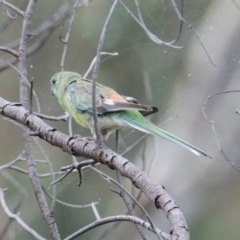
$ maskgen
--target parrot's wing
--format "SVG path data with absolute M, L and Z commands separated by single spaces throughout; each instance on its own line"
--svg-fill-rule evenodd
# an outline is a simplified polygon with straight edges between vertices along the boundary
M 118 100 L 108 99 L 103 99 L 102 102 L 103 107 L 106 109 L 106 112 L 114 112 L 124 110 L 137 110 L 141 112 L 150 112 L 152 111 L 152 107 L 146 106 L 147 105 L 137 104 L 135 103 Z
M 97 95 L 96 104 L 97 114 L 102 115 L 106 113 L 127 110 L 137 110 L 141 112 L 146 115 L 156 111 L 157 108 L 154 108 L 131 101 L 129 101 L 122 96 L 118 94 L 112 89 L 99 84 L 97 84 L 96 95 Z M 92 83 L 88 81 L 83 81 L 79 82 L 73 81 L 68 86 L 66 91 L 69 101 L 77 112 L 82 112 L 86 111 L 91 113 L 93 112 L 92 103 L 92 96 L 91 91 Z
M 67 86 L 65 91 L 66 95 L 66 97 L 74 110 L 77 112 L 84 112 L 88 111 L 88 108 L 91 107 L 91 94 L 85 89 L 83 85 L 80 85 L 76 80 L 74 81 L 73 81 Z
M 150 115 L 155 113 L 159 111 L 157 107 L 152 107 L 151 105 L 151 111 L 147 110 L 149 111 L 140 110 L 140 113 L 144 116 Z M 122 96 L 129 102 L 133 102 L 131 103 L 139 104 L 138 100 L 135 99 L 135 98 L 127 96 Z

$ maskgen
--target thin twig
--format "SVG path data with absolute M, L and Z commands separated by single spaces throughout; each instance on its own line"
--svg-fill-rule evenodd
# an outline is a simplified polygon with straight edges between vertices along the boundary
M 112 168 L 118 169 L 121 173 L 123 175 L 130 179 L 135 186 L 143 191 L 146 196 L 150 198 L 154 205 L 158 209 L 162 209 L 170 224 L 171 232 L 173 239 L 176 235 L 180 239 L 189 239 L 189 232 L 185 218 L 182 211 L 163 187 L 158 183 L 152 179 L 144 172 L 139 169 L 127 159 L 107 148 L 103 149 L 98 148 L 95 142 L 82 139 L 75 139 L 65 134 L 58 131 L 50 126 L 33 114 L 28 115 L 28 111 L 18 104 L 9 102 L 0 97 L 0 114 L 24 125 L 32 131 L 39 131 L 39 137 L 43 139 L 50 144 L 59 148 L 71 155 L 80 156 L 93 159 Z
M 51 183 L 51 185 L 55 184 L 63 180 L 66 176 L 72 172 L 74 172 L 78 171 L 79 177 L 79 181 L 78 186 L 80 187 L 82 183 L 82 169 L 84 169 L 88 166 L 96 164 L 97 162 L 93 160 L 92 159 L 83 161 L 79 163 L 77 161 L 76 157 L 72 156 L 73 158 L 73 164 L 68 166 L 65 166 L 61 168 L 61 171 L 65 171 L 66 173 L 57 180 L 56 181 Z
M 164 44 L 169 46 L 173 46 L 171 45 L 176 42 L 176 39 L 170 42 L 164 42 L 161 40 L 160 40 L 146 28 L 146 26 L 143 20 L 143 19 L 140 9 L 139 5 L 138 0 L 134 0 L 137 10 L 139 19 L 140 21 L 142 27 L 143 25 L 143 28 L 148 36 L 149 36 L 150 39 L 156 43 L 160 44 Z M 173 47 L 175 47 L 174 45 Z
M 6 47 L 0 46 L 0 51 L 3 51 L 11 54 L 15 57 L 18 58 L 19 54 L 18 52 L 10 48 Z
M 4 170 L 5 169 L 9 168 L 17 162 L 20 161 L 21 158 L 23 154 L 23 151 L 19 156 L 10 162 L 4 165 L 1 165 L 0 167 L 0 171 Z
M 44 238 L 40 235 L 33 229 L 28 226 L 17 214 L 13 214 L 9 209 L 6 203 L 4 196 L 4 191 L 1 187 L 0 190 L 0 201 L 3 209 L 5 213 L 6 213 L 8 217 L 16 220 L 21 227 L 37 239 L 40 240 L 45 240 L 45 238 Z
M 86 79 L 88 75 L 92 69 L 96 61 L 96 56 L 95 56 L 91 63 L 89 68 L 85 74 L 84 73 L 83 79 Z M 105 55 L 118 56 L 119 54 L 117 52 L 113 53 L 105 52 L 101 52 L 101 55 Z
M 137 18 L 125 4 L 121 1 L 120 0 L 120 4 L 124 7 L 128 14 L 132 15 L 131 16 L 139 25 L 145 32 L 150 39 L 157 44 L 158 44 L 162 45 L 161 44 L 174 48 L 178 49 L 182 49 L 184 47 L 181 47 L 173 45 L 173 44 L 175 41 L 176 40 L 169 42 L 165 42 L 161 40 L 155 35 L 147 29 L 143 21 L 142 19 L 142 21 L 138 19 Z M 139 10 L 138 7 L 137 9 Z M 141 17 L 140 13 L 139 14 Z
M 42 153 L 45 158 L 50 170 L 52 181 L 55 181 L 55 176 L 52 163 L 46 153 L 39 140 L 39 138 L 33 138 L 36 143 L 38 147 L 41 151 Z M 54 212 L 55 205 L 56 193 L 56 186 L 53 186 L 53 196 L 51 208 L 51 212 Z
M 33 100 L 33 77 L 30 82 L 30 104 L 29 111 L 31 115 L 33 111 L 32 112 Z
M 68 119 L 70 115 L 67 113 L 65 113 L 65 115 L 58 116 L 58 117 L 46 115 L 43 114 L 38 112 L 34 112 L 34 114 L 40 118 L 47 120 L 54 121 L 67 121 L 67 119 Z
M 61 62 L 61 71 L 64 71 L 64 63 L 67 51 L 68 42 L 70 37 L 71 29 L 75 16 L 77 8 L 79 4 L 79 0 L 76 0 L 75 4 L 73 8 L 73 10 L 72 17 L 71 17 L 68 29 L 68 31 L 64 40 L 63 39 L 64 45 L 64 46 Z
M 188 27 L 189 29 L 193 31 L 193 32 L 197 38 L 203 49 L 207 56 L 207 57 L 213 66 L 216 67 L 216 65 L 211 58 L 207 50 L 200 37 L 200 36 L 196 31 L 192 25 L 188 23 L 182 15 L 177 6 L 175 2 L 175 0 L 171 0 L 171 2 L 176 13 L 180 21 L 184 22 Z
M 25 152 L 28 166 L 29 174 L 35 195 L 39 206 L 43 215 L 45 221 L 50 233 L 52 239 L 56 240 L 60 240 L 60 235 L 54 218 L 49 208 L 45 197 L 42 188 L 40 179 L 37 173 L 36 165 L 34 159 L 35 159 L 34 154 L 31 138 L 28 133 L 28 131 L 24 130 L 23 133 Z M 20 41 L 19 50 L 19 61 L 20 81 L 20 101 L 25 109 L 29 109 L 28 90 L 28 85 L 26 81 L 27 77 L 27 68 L 26 64 L 27 56 L 27 51 L 30 33 L 30 28 L 35 7 L 37 3 L 37 0 L 29 0 L 26 12 L 25 11 L 22 30 Z
M 106 33 L 108 26 L 119 1 L 121 0 L 115 0 L 111 8 L 107 18 L 104 25 L 99 41 L 97 51 L 96 57 L 96 61 L 93 72 L 92 81 L 92 102 L 93 112 L 94 126 L 94 130 L 96 137 L 98 145 L 100 148 L 103 147 L 102 135 L 101 134 L 99 130 L 97 118 L 96 99 L 96 85 L 98 74 L 99 68 L 100 66 L 101 54 Z
M 125 215 L 118 215 L 116 216 L 112 216 L 104 218 L 102 218 L 99 220 L 97 220 L 77 231 L 66 238 L 63 240 L 70 240 L 74 239 L 78 236 L 79 236 L 88 231 L 94 228 L 105 224 L 114 222 L 119 221 L 128 221 L 133 223 L 138 224 L 150 231 L 153 232 L 155 232 L 154 231 L 151 225 L 147 222 L 146 222 L 139 218 L 133 216 Z M 158 234 L 159 234 L 163 237 L 161 238 L 165 240 L 170 240 L 171 238 L 171 236 L 170 235 L 165 233 L 158 229 L 157 228 Z
M 155 224 L 153 222 L 150 216 L 146 211 L 136 199 L 121 185 L 116 181 L 109 176 L 104 173 L 101 171 L 92 166 L 91 167 L 92 169 L 97 172 L 109 181 L 113 182 L 116 185 L 126 193 L 137 205 L 142 211 L 144 213 L 148 220 L 155 232 L 159 240 L 160 239 L 161 239 L 160 235 L 157 233 Z
M 27 52 L 27 57 L 31 55 L 35 52 L 41 47 L 42 47 L 49 37 L 58 26 L 71 14 L 71 7 L 68 2 L 61 7 L 60 7 L 58 11 L 52 15 L 51 19 L 48 20 L 41 24 L 37 29 L 33 30 L 31 35 L 38 36 L 38 40 L 35 41 L 32 45 L 28 47 Z M 0 71 L 6 70 L 9 66 L 11 64 L 15 64 L 17 61 L 16 57 L 9 59 L 6 61 L 10 64 L 4 64 L 0 67 Z M 19 44 L 20 39 L 18 39 L 12 43 L 11 43 L 6 47 L 13 48 L 17 48 Z M 31 36 L 30 39 L 28 40 L 31 40 Z
M 50 187 L 53 186 L 59 182 L 60 182 L 72 172 L 75 168 L 72 166 L 70 170 L 66 171 L 66 173 L 56 180 L 52 182 Z
M 221 145 L 217 131 L 215 127 L 214 121 L 209 119 L 206 112 L 206 107 L 210 99 L 211 99 L 217 96 L 222 94 L 233 93 L 239 93 L 240 91 L 240 90 L 229 90 L 225 91 L 219 92 L 210 96 L 208 96 L 202 107 L 202 111 L 204 116 L 211 126 L 218 148 L 219 149 L 222 156 L 232 167 L 238 171 L 240 171 L 240 168 L 235 165 L 227 156 L 223 150 L 221 146 Z
M 0 60 L 0 62 L 2 62 L 11 67 L 17 72 L 19 73 L 24 80 L 30 89 L 31 85 L 28 80 L 29 79 L 25 78 L 24 74 L 23 76 L 22 74 L 18 68 L 11 64 L 11 63 Z M 39 111 L 40 113 L 41 110 L 39 101 L 36 93 L 34 89 L 33 88 L 33 93 L 37 106 L 37 111 Z
M 21 10 L 14 5 L 10 3 L 5 0 L 0 0 L 0 4 L 1 3 L 13 10 L 21 16 L 24 17 L 25 14 L 24 11 Z
M 60 204 L 68 207 L 81 209 L 85 208 L 89 208 L 92 207 L 92 204 L 80 205 L 70 204 L 65 202 L 58 199 L 55 199 L 56 202 Z M 47 196 L 51 199 L 53 199 L 53 198 L 47 191 L 43 186 L 43 190 Z M 94 204 L 99 204 L 99 202 L 94 202 Z
M 10 217 L 9 220 L 4 223 L 6 224 L 2 224 L 1 228 L 0 239 L 5 239 L 10 237 L 5 236 L 9 231 L 10 227 L 10 223 L 11 224 L 16 222 L 12 219 Z M 23 204 L 23 200 L 22 198 L 20 202 L 18 202 L 18 204 L 13 208 L 15 209 L 12 209 L 13 214 L 16 214 L 22 206 Z M 16 179 L 14 179 L 16 183 L 17 182 L 19 186 L 20 184 L 20 187 L 22 187 L 19 182 L 18 183 Z M 5 176 L 7 173 L 8 172 L 4 172 Z M 12 175 L 11 177 L 13 178 Z
M 96 207 L 94 202 L 92 202 L 91 206 L 94 214 L 97 220 L 100 220 L 101 218 L 99 213 Z
M 136 216 L 136 214 L 131 203 L 123 190 L 120 187 L 120 192 L 119 194 L 122 198 L 129 212 L 132 216 Z M 135 224 L 136 227 L 142 239 L 147 240 L 148 238 L 144 232 L 141 226 L 137 224 Z M 117 169 L 116 172 L 117 181 L 122 187 L 123 185 L 123 183 L 121 174 Z M 119 130 L 116 130 L 116 152 L 119 153 Z

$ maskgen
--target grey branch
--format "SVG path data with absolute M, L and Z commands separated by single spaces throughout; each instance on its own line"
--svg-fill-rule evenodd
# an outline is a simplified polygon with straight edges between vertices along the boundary
M 38 177 L 36 166 L 31 136 L 30 138 L 28 131 L 23 130 L 23 134 L 25 154 L 27 160 L 29 175 L 38 204 L 50 233 L 52 239 L 56 240 L 60 239 L 60 236 L 53 214 L 48 214 L 51 212 L 43 192 L 39 176 Z M 27 7 L 24 17 L 21 35 L 19 47 L 19 60 L 18 64 L 20 73 L 20 100 L 23 106 L 27 109 L 29 108 L 28 91 L 28 85 L 26 81 L 27 77 L 27 70 L 26 65 L 28 44 L 29 40 L 31 23 L 32 23 L 32 19 L 37 0 L 30 0 Z
M 0 114 L 19 122 L 33 131 L 39 133 L 39 137 L 43 139 L 52 145 L 58 147 L 72 155 L 85 157 L 92 159 L 108 166 L 113 169 L 119 170 L 122 175 L 130 179 L 134 185 L 136 187 L 142 191 L 154 204 L 157 209 L 162 209 L 166 216 L 170 224 L 172 239 L 176 238 L 189 240 L 189 231 L 182 211 L 163 187 L 153 180 L 144 172 L 139 169 L 127 159 L 107 148 L 98 148 L 95 142 L 91 141 L 90 142 L 85 139 L 75 139 L 58 131 L 54 128 L 48 125 L 35 115 L 31 114 L 19 104 L 12 104 L 0 97 Z
M 7 7 L 13 10 L 17 13 L 23 17 L 24 17 L 24 12 L 18 8 L 14 5 L 10 3 L 8 3 L 8 2 L 4 0 L 0 0 L 0 4 L 1 3 Z
M 32 235 L 37 239 L 42 240 L 46 239 L 41 236 L 34 230 L 27 225 L 17 214 L 13 214 L 9 209 L 5 201 L 4 194 L 3 188 L 2 190 L 0 187 L 0 201 L 3 209 L 9 218 L 14 219 L 18 222 L 19 225 Z
M 18 52 L 10 48 L 2 46 L 0 46 L 0 51 L 2 51 L 7 52 L 11 54 L 15 57 L 18 58 L 19 54 Z
M 71 6 L 67 3 L 65 3 L 55 14 L 54 13 L 52 18 L 48 20 L 41 24 L 38 28 L 33 31 L 30 35 L 39 36 L 34 43 L 28 47 L 27 52 L 27 56 L 31 55 L 43 46 L 46 41 L 51 34 L 52 34 L 53 30 L 57 28 L 65 19 L 71 15 L 72 11 L 72 10 Z M 19 39 L 8 45 L 7 47 L 12 49 L 17 47 L 19 43 Z M 7 62 L 11 64 L 15 64 L 17 61 L 16 57 L 6 60 Z M 9 64 L 2 64 L 2 66 L 0 66 L 0 71 L 2 71 L 8 68 L 9 68 Z M 79 7 L 82 6 L 81 4 Z
M 132 222 L 136 224 L 140 225 L 145 228 L 153 232 L 153 230 L 150 224 L 146 222 L 141 219 L 134 216 L 124 215 L 119 215 L 117 216 L 113 216 L 99 219 L 92 223 L 88 225 L 76 232 L 64 239 L 65 240 L 69 240 L 74 239 L 78 236 L 94 228 L 105 224 L 110 223 L 117 221 L 127 221 Z M 169 235 L 165 233 L 160 230 L 158 230 L 160 235 L 162 235 L 165 240 L 169 240 L 171 239 Z M 180 237 L 179 238 L 180 240 Z

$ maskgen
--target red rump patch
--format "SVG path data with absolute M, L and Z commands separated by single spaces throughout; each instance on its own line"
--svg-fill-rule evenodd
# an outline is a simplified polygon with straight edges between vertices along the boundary
M 120 95 L 115 92 L 110 92 L 109 94 L 109 98 L 114 100 L 118 100 L 125 101 L 125 99 Z

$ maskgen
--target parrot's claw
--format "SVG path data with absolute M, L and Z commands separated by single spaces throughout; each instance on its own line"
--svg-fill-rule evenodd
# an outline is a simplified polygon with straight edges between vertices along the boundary
M 77 134 L 73 135 L 73 137 L 74 139 L 83 138 L 80 134 Z
M 83 140 L 88 141 L 92 141 L 96 142 L 96 139 L 93 137 L 82 137 Z
M 81 135 L 77 134 L 76 134 L 72 137 L 75 139 L 80 139 L 84 141 L 89 141 L 87 142 L 92 141 L 96 142 L 97 141 L 94 137 L 88 136 L 90 137 L 82 137 Z

